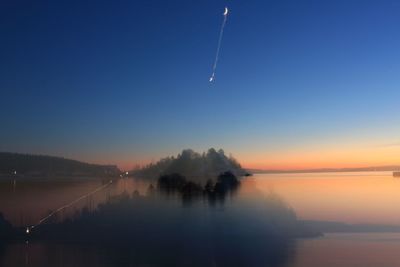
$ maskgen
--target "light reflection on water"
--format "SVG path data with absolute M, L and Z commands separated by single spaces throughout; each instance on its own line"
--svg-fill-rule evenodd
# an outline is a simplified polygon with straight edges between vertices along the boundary
M 400 213 L 397 211 L 400 206 L 400 178 L 394 178 L 391 172 L 356 172 L 352 173 L 324 173 L 302 174 L 260 174 L 254 176 L 254 182 L 257 188 L 266 193 L 273 191 L 283 198 L 296 211 L 298 218 L 309 220 L 338 221 L 349 223 L 362 223 L 379 224 L 400 225 Z
M 390 172 L 365 172 L 361 173 L 332 173 L 298 174 L 258 174 L 243 181 L 241 188 L 241 195 L 256 188 L 265 194 L 273 192 L 281 197 L 295 210 L 298 217 L 302 219 L 313 220 L 336 221 L 351 223 L 364 223 L 400 225 L 400 214 L 397 210 L 400 205 L 400 179 L 394 178 Z M 91 191 L 101 185 L 100 181 L 89 181 L 84 182 L 72 181 L 17 182 L 15 190 L 12 181 L 0 181 L 0 212 L 15 225 L 24 225 L 33 224 L 53 210 Z M 121 179 L 105 190 L 94 195 L 62 213 L 58 216 L 65 217 L 70 216 L 83 207 L 87 206 L 94 208 L 111 196 L 119 194 L 125 190 L 130 194 L 136 190 L 145 195 L 149 184 L 143 181 L 134 179 Z

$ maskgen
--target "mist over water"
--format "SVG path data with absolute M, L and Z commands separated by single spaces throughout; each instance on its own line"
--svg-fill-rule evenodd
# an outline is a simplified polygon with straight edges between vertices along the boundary
M 30 235 L 26 237 L 27 242 L 12 242 L 6 245 L 3 251 L 3 263 L 25 266 L 54 266 L 62 263 L 77 266 L 84 266 L 89 261 L 91 266 L 145 266 L 257 266 L 261 263 L 265 266 L 284 266 L 292 256 L 293 238 L 298 235 L 295 213 L 285 205 L 285 203 L 275 196 L 266 196 L 254 189 L 250 195 L 248 186 L 246 192 L 227 192 L 216 195 L 193 195 L 190 199 L 186 195 L 168 192 L 144 190 L 143 184 L 130 179 L 122 179 L 109 190 L 114 190 L 114 195 L 109 196 L 107 201 L 99 199 L 99 206 L 90 211 L 86 208 L 68 217 L 57 218 L 34 229 Z
M 241 180 L 238 190 L 214 197 L 207 195 L 188 195 L 159 191 L 155 183 L 137 179 L 120 179 L 106 189 L 75 205 L 33 231 L 29 238 L 0 243 L 0 266 L 214 266 L 270 266 L 305 267 L 314 262 L 321 266 L 398 266 L 397 251 L 400 247 L 399 234 L 371 233 L 326 234 L 322 237 L 314 236 L 298 223 L 298 219 L 318 220 L 331 219 L 344 222 L 371 222 L 374 217 L 376 223 L 392 222 L 395 215 L 387 217 L 375 217 L 380 212 L 371 202 L 361 205 L 361 201 L 376 201 L 381 205 L 394 209 L 399 198 L 395 194 L 398 189 L 393 186 L 397 181 L 386 172 L 385 173 L 258 175 Z M 17 182 L 15 189 L 11 183 L 4 182 L 0 187 L 0 210 L 14 226 L 22 226 L 34 223 L 51 211 L 103 184 L 100 180 L 83 182 L 53 182 L 43 181 Z M 350 205 L 332 205 L 332 198 L 335 194 L 342 201 L 347 201 Z M 360 189 L 370 188 L 369 199 Z M 393 188 L 385 197 L 382 193 L 389 188 Z M 354 217 L 347 216 L 349 211 L 353 211 Z M 380 200 L 371 196 L 382 195 Z M 155 186 L 149 191 L 150 182 Z M 325 217 L 329 213 L 337 217 Z M 367 217 L 367 210 L 373 215 Z M 382 215 L 389 214 L 381 210 Z

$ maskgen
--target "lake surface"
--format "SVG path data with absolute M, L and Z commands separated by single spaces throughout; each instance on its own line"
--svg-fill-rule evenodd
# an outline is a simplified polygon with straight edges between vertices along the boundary
M 393 177 L 391 172 L 362 172 L 360 173 L 325 173 L 303 174 L 258 174 L 243 181 L 241 191 L 243 192 L 256 189 L 265 194 L 273 192 L 281 197 L 289 205 L 293 208 L 299 218 L 310 220 L 338 221 L 350 223 L 363 223 L 400 225 L 400 214 L 398 210 L 400 203 L 400 179 Z M 22 182 L 17 181 L 15 185 L 10 181 L 0 181 L 0 210 L 10 222 L 16 225 L 22 225 L 33 224 L 49 212 L 71 201 L 102 185 L 101 181 L 73 182 L 68 181 Z M 88 205 L 93 208 L 99 203 L 103 202 L 110 196 L 118 194 L 124 191 L 131 193 L 136 190 L 142 194 L 146 193 L 148 183 L 140 180 L 131 179 L 117 180 L 113 185 L 74 206 L 65 212 L 70 213 Z
M 361 233 L 353 234 L 349 233 L 341 234 L 337 234 L 327 234 L 323 237 L 314 239 L 308 239 L 298 240 L 296 246 L 296 252 L 292 262 L 286 266 L 295 267 L 308 267 L 313 266 L 336 267 L 393 267 L 400 266 L 400 258 L 398 253 L 400 249 L 400 233 Z
M 400 179 L 393 177 L 392 172 L 352 172 L 348 173 L 324 173 L 302 174 L 263 174 L 254 176 L 254 182 L 257 188 L 266 193 L 273 191 L 283 198 L 296 212 L 299 218 L 310 220 L 337 221 L 349 223 L 356 223 L 387 224 L 400 225 L 400 213 L 397 211 L 400 206 Z
M 197 239 L 188 242 L 194 246 L 185 250 L 183 245 L 176 240 L 180 253 L 172 255 L 170 251 L 164 255 L 158 251 L 148 251 L 150 256 L 137 255 L 136 242 L 143 248 L 147 246 L 134 239 L 130 248 L 100 245 L 58 242 L 47 243 L 42 241 L 16 242 L 0 245 L 0 266 L 184 266 L 194 266 L 193 260 L 200 266 L 280 266 L 288 267 L 329 266 L 358 266 L 400 266 L 398 254 L 400 247 L 400 233 L 329 233 L 321 237 L 289 240 L 272 237 L 263 226 L 275 220 L 279 224 L 286 224 L 288 214 L 282 206 L 291 207 L 299 219 L 362 223 L 400 225 L 400 179 L 393 178 L 391 172 L 366 172 L 360 173 L 279 174 L 258 174 L 243 180 L 239 191 L 217 202 L 184 200 L 170 196 L 147 201 L 149 182 L 133 179 L 121 179 L 115 181 L 104 189 L 82 200 L 61 212 L 53 219 L 60 221 L 72 217 L 85 207 L 95 211 L 98 205 L 124 192 L 130 195 L 144 196 L 134 203 L 143 208 L 135 210 L 135 216 L 151 213 L 151 221 L 145 223 L 149 227 L 163 225 L 165 231 L 174 235 L 160 233 L 154 238 L 168 242 L 174 236 L 181 240 L 181 235 Z M 5 218 L 17 226 L 33 225 L 50 212 L 102 186 L 108 181 L 48 181 L 24 182 L 0 181 L 0 210 Z M 145 226 L 133 223 L 132 228 L 140 228 L 146 231 Z M 183 258 L 178 263 L 171 258 Z M 207 237 L 215 235 L 211 243 Z M 290 219 L 288 225 L 281 226 L 290 229 Z M 225 251 L 224 247 L 230 247 L 230 251 Z M 231 226 L 231 231 L 224 231 Z
M 286 259 L 279 262 L 260 266 L 305 267 L 319 266 L 330 267 L 396 267 L 400 266 L 400 258 L 397 253 L 400 249 L 400 234 L 388 233 L 367 233 L 365 234 L 328 234 L 321 238 L 297 240 L 289 254 L 285 254 Z M 5 250 L 4 256 L 2 257 L 1 266 L 26 266 L 39 267 L 62 266 L 102 266 L 143 266 L 130 264 L 123 255 L 124 251 L 114 251 L 107 248 L 100 248 L 92 246 L 67 245 L 65 244 L 48 245 L 41 243 L 26 244 L 24 243 L 16 243 L 8 246 Z M 112 255 L 112 260 L 106 258 L 105 254 Z

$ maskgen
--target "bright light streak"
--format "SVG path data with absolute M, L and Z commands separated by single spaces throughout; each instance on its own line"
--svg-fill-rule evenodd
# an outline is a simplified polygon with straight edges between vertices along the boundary
M 218 41 L 217 49 L 215 59 L 213 66 L 212 73 L 211 77 L 209 78 L 209 82 L 213 82 L 215 79 L 215 75 L 219 58 L 220 51 L 221 47 L 224 30 L 226 23 L 229 11 L 227 7 L 226 6 L 223 14 L 224 18 L 221 26 L 220 33 Z

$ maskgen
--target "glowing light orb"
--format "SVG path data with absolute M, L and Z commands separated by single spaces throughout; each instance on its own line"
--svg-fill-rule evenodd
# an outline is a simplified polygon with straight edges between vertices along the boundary
M 229 8 L 225 7 L 224 14 L 223 13 L 224 16 L 228 15 L 229 10 L 227 9 Z

